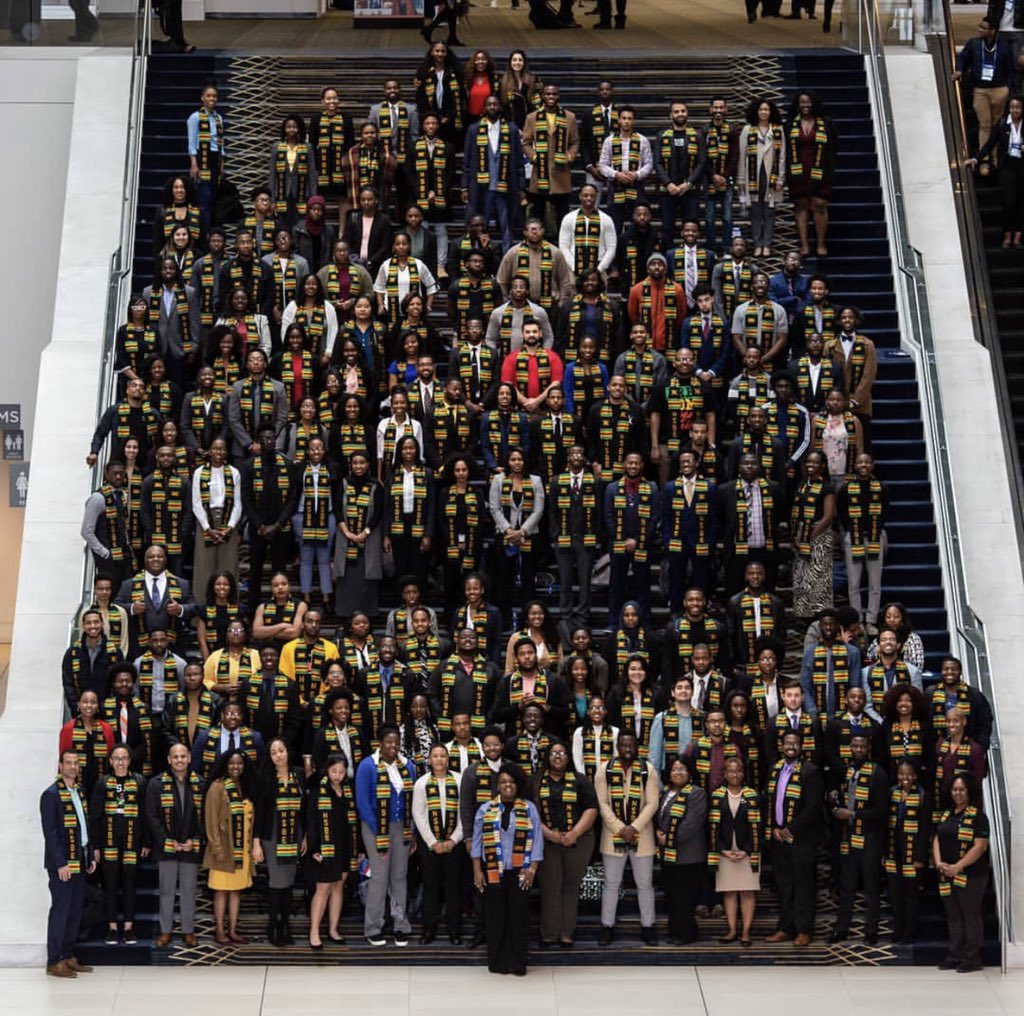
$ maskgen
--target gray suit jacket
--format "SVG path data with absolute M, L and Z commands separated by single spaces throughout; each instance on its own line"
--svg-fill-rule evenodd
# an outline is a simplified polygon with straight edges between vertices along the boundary
M 170 356 L 179 360 L 184 357 L 182 328 L 180 320 L 173 308 L 169 317 L 161 299 L 161 308 L 157 327 L 158 349 L 161 355 Z M 197 352 L 199 348 L 201 336 L 201 319 L 198 295 L 192 286 L 186 285 L 185 288 L 189 311 L 188 315 L 191 337 Z M 154 286 L 146 286 L 143 292 L 143 297 L 148 305 Z
M 228 394 L 227 405 L 228 428 L 232 439 L 232 454 L 235 462 L 239 463 L 250 455 L 249 446 L 257 440 L 253 419 L 244 419 L 240 403 L 240 395 L 245 378 L 234 383 Z M 288 404 L 286 391 L 282 382 L 269 378 L 273 387 L 272 411 L 263 410 L 262 417 L 271 416 L 279 436 L 288 423 Z

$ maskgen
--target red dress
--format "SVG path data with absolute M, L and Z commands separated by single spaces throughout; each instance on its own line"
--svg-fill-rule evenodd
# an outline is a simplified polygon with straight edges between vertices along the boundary
M 816 128 L 813 123 L 809 134 L 804 130 L 802 125 L 796 140 L 797 157 L 803 168 L 803 173 L 797 177 L 787 172 L 789 182 L 790 198 L 795 199 L 809 197 L 816 197 L 828 200 L 831 196 L 833 176 L 829 163 L 829 154 L 826 150 L 825 157 L 824 177 L 819 181 L 811 179 L 811 171 L 814 166 L 816 148 L 815 141 Z M 833 141 L 830 135 L 828 145 Z

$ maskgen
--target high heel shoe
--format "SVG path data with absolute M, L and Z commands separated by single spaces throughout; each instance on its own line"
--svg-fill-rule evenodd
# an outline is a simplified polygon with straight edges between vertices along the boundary
M 322 942 L 315 944 L 309 941 L 309 948 L 314 951 L 321 951 L 324 947 Z
M 718 943 L 723 944 L 728 944 L 734 942 L 738 939 L 738 934 L 735 932 L 731 932 L 717 939 Z

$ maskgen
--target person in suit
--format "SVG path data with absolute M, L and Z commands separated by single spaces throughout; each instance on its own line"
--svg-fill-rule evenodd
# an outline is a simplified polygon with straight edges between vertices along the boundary
M 161 420 L 160 414 L 150 406 L 146 396 L 146 383 L 141 377 L 129 381 L 126 386 L 124 399 L 107 407 L 104 411 L 91 439 L 90 450 L 86 458 L 86 465 L 93 467 L 109 434 L 114 433 L 111 450 L 113 456 L 123 456 L 125 443 L 133 436 L 139 443 L 139 458 L 143 460 L 157 441 Z
M 614 100 L 614 83 L 606 78 L 598 82 L 596 94 L 597 101 L 593 107 L 586 110 L 580 120 L 580 152 L 587 174 L 587 183 L 597 187 L 599 198 L 604 182 L 598 165 L 604 140 L 607 136 L 618 128 L 618 112 Z
M 464 713 L 470 716 L 472 733 L 479 738 L 486 728 L 486 719 L 490 715 L 500 677 L 499 668 L 480 652 L 477 632 L 471 627 L 463 627 L 456 632 L 454 653 L 435 668 L 429 679 L 428 694 L 432 712 L 436 718 L 442 734 L 450 732 L 454 715 Z M 500 621 L 494 638 L 500 644 Z
M 403 167 L 415 141 L 420 136 L 420 121 L 417 107 L 404 101 L 401 95 L 401 84 L 397 78 L 389 78 L 383 82 L 384 101 L 370 105 L 367 120 L 377 128 L 379 137 L 395 160 L 398 173 L 396 184 L 399 191 L 399 205 L 403 204 Z
M 86 499 L 81 530 L 81 535 L 92 554 L 96 570 L 108 573 L 118 584 L 135 571 L 135 559 L 129 531 L 129 494 L 124 488 L 127 481 L 125 466 L 121 461 L 113 459 L 108 461 L 104 469 L 104 483 Z
M 864 938 L 867 945 L 877 945 L 882 873 L 882 859 L 885 849 L 889 794 L 889 780 L 883 767 L 870 759 L 871 739 L 867 733 L 855 733 L 850 740 L 850 761 L 829 793 L 827 802 L 833 819 L 840 826 L 840 894 L 838 914 L 828 939 L 830 943 L 843 942 L 848 936 L 852 917 L 855 893 L 859 884 L 863 884 L 865 903 Z
M 80 620 L 82 636 L 65 651 L 62 661 L 62 680 L 67 707 L 72 717 L 78 713 L 78 701 L 85 692 L 93 691 L 101 702 L 108 692 L 110 668 L 115 664 L 123 661 L 123 657 L 117 645 L 104 634 L 102 616 L 97 609 L 90 608 L 83 613 Z
M 268 361 L 266 353 L 259 349 L 252 349 L 246 359 L 247 376 L 234 383 L 228 395 L 227 416 L 232 439 L 232 456 L 237 462 L 261 452 L 258 436 L 258 427 L 268 419 L 274 426 L 279 437 L 286 428 L 288 421 L 288 398 L 286 390 L 282 382 L 272 379 L 267 375 Z
M 571 171 L 580 147 L 579 131 L 575 114 L 560 105 L 560 92 L 558 86 L 546 83 L 542 91 L 543 107 L 527 115 L 522 134 L 523 151 L 532 168 L 528 189 L 532 215 L 543 220 L 548 205 L 553 205 L 555 231 L 568 211 L 572 189 Z
M 980 149 L 976 157 L 965 161 L 964 166 L 972 166 L 995 151 L 998 155 L 998 179 L 1001 201 L 1001 223 L 1003 231 L 1002 248 L 1021 249 L 1024 224 L 1024 171 L 1020 139 L 1024 114 L 1024 98 L 1015 95 L 1009 102 L 1009 115 L 998 120 L 989 139 Z M 983 174 L 988 163 L 982 162 Z
M 802 761 L 803 737 L 798 730 L 789 730 L 783 737 L 782 756 L 774 765 L 767 784 L 766 825 L 779 900 L 779 927 L 765 940 L 773 944 L 793 940 L 795 946 L 806 947 L 812 940 L 815 908 L 815 855 L 822 829 L 823 781 L 819 768 L 811 762 Z
M 350 213 L 344 227 L 343 238 L 349 246 L 353 262 L 364 266 L 373 279 L 391 251 L 394 228 L 387 214 L 379 210 L 379 192 L 370 186 L 361 186 L 358 191 L 359 208 Z
M 707 168 L 706 151 L 702 134 L 688 120 L 688 108 L 685 102 L 673 100 L 669 110 L 670 127 L 659 132 L 652 145 L 655 173 L 660 184 L 661 230 L 664 249 L 671 250 L 675 244 L 675 223 L 681 218 L 683 222 L 695 221 L 698 213 L 701 184 Z
M 761 467 L 756 455 L 747 452 L 740 457 L 738 468 L 739 476 L 735 481 L 718 486 L 717 493 L 718 530 L 725 552 L 726 592 L 731 596 L 742 588 L 747 563 L 752 560 L 759 560 L 765 568 L 766 584 L 770 589 L 775 584 L 776 562 L 776 528 L 780 515 L 782 491 L 780 485 L 761 477 Z
M 92 967 L 80 963 L 72 951 L 79 935 L 85 895 L 85 876 L 95 871 L 100 851 L 91 848 L 86 803 L 78 784 L 80 765 L 77 749 L 71 747 L 60 752 L 58 778 L 44 790 L 40 797 L 39 805 L 44 844 L 44 866 L 48 876 L 51 902 L 47 923 L 47 957 L 46 972 L 49 976 L 68 978 L 92 971 Z
M 164 257 L 159 263 L 158 274 L 152 285 L 145 287 L 143 297 L 150 309 L 150 318 L 156 317 L 157 350 L 167 363 L 169 381 L 184 388 L 193 375 L 201 336 L 201 321 L 199 303 L 196 292 L 191 286 L 186 285 L 176 260 L 172 257 Z
M 857 308 L 848 305 L 840 308 L 838 312 L 839 332 L 833 340 L 825 344 L 823 353 L 825 358 L 832 360 L 834 373 L 842 390 L 849 402 L 849 409 L 860 423 L 863 435 L 863 450 L 870 451 L 870 429 L 872 413 L 872 389 L 877 373 L 877 355 L 874 342 L 857 331 L 861 323 L 861 315 Z
M 131 644 L 133 655 L 148 644 L 149 632 L 156 630 L 167 631 L 172 645 L 198 612 L 189 582 L 167 570 L 167 553 L 162 546 L 152 545 L 145 552 L 144 569 L 122 583 L 115 601 L 127 610 L 133 620 Z
M 744 572 L 744 587 L 726 602 L 727 627 L 732 637 L 732 657 L 737 669 L 747 676 L 754 676 L 757 671 L 755 644 L 762 636 L 784 637 L 786 630 L 786 614 L 783 600 L 765 587 L 765 567 L 760 561 L 752 560 L 747 563 Z
M 259 651 L 260 671 L 240 683 L 238 697 L 244 702 L 249 713 L 249 723 L 255 733 L 259 734 L 266 746 L 275 738 L 283 739 L 293 757 L 297 757 L 299 753 L 303 719 L 297 684 L 278 670 L 279 650 L 275 644 L 261 646 Z
M 887 832 L 884 862 L 891 908 L 892 944 L 913 944 L 917 939 L 921 876 L 928 862 L 931 840 L 932 804 L 929 792 L 920 784 L 914 763 L 905 759 L 897 765 L 896 780 L 889 797 Z
M 785 255 L 782 271 L 771 275 L 769 279 L 769 299 L 782 307 L 786 312 L 790 333 L 792 334 L 797 323 L 802 317 L 802 313 L 808 301 L 809 277 L 801 274 L 802 260 L 799 252 L 791 251 Z

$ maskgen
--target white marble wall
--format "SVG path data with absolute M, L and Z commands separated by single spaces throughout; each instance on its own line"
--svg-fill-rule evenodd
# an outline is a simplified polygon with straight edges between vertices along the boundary
M 83 555 L 79 531 L 83 504 L 90 491 L 90 473 L 84 461 L 95 420 L 110 257 L 118 243 L 131 59 L 128 51 L 82 49 L 20 53 L 12 79 L 32 102 L 75 101 L 70 137 L 37 136 L 37 158 L 65 156 L 68 166 L 56 290 L 57 322 L 39 363 L 39 393 L 48 410 L 38 416 L 33 435 L 33 457 L 6 708 L 0 719 L 0 752 L 6 760 L 6 779 L 0 783 L 0 858 L 0 964 L 41 963 L 45 960 L 45 928 L 48 903 L 37 798 L 55 772 L 57 735 L 62 717 L 60 662 L 81 588 Z M 54 94 L 56 60 L 65 72 L 67 95 Z M 28 160 L 20 168 L 28 179 L 34 168 Z
M 1018 819 L 1012 845 L 1014 918 L 1020 943 L 1024 944 L 1024 839 L 1020 820 L 1024 813 L 1024 702 L 1018 686 L 1019 643 L 1024 626 L 1024 589 L 989 353 L 975 341 L 962 256 L 957 237 L 955 211 L 942 125 L 937 114 L 938 99 L 931 56 L 891 47 L 886 55 L 910 240 L 923 254 L 929 306 L 946 421 L 956 507 L 961 530 L 970 605 L 984 622 L 988 638 L 1013 813 Z M 1010 958 L 1024 965 L 1024 946 L 1017 946 Z

